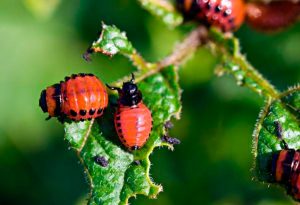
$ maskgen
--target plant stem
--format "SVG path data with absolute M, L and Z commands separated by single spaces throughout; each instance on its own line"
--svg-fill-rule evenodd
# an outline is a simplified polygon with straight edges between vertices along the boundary
M 214 54 L 215 52 L 221 60 L 221 65 L 217 67 L 216 72 L 217 76 L 222 76 L 225 72 L 234 76 L 236 80 L 238 85 L 247 87 L 262 96 L 266 98 L 279 99 L 279 93 L 270 82 L 265 79 L 247 60 L 245 56 L 240 53 L 240 48 L 238 39 L 231 36 L 227 36 L 221 33 L 216 30 L 212 29 L 210 32 L 210 36 L 209 47 Z
M 247 62 L 244 56 L 240 55 L 234 58 L 234 62 L 236 62 L 236 64 L 240 66 L 240 68 L 246 73 L 245 78 L 247 78 L 253 82 L 246 83 L 244 84 L 248 87 L 259 94 L 264 96 L 266 97 L 270 97 L 276 99 L 279 97 L 279 93 L 271 83 L 267 80 L 251 65 Z
M 238 40 L 235 38 L 219 32 L 213 29 L 209 32 L 205 26 L 199 26 L 187 35 L 183 41 L 175 47 L 172 53 L 159 62 L 155 63 L 150 63 L 146 61 L 136 52 L 129 58 L 134 62 L 132 63 L 140 69 L 134 73 L 136 77 L 136 82 L 139 82 L 169 66 L 173 65 L 178 66 L 184 63 L 201 45 L 206 44 L 210 45 L 211 51 L 221 57 L 223 64 L 216 69 L 216 74 L 220 76 L 226 73 L 233 75 L 237 81 L 238 85 L 247 87 L 265 98 L 279 99 L 279 93 L 270 82 L 267 81 L 253 66 L 249 64 L 245 57 L 241 54 Z M 111 84 L 118 87 L 122 86 L 122 83 L 131 79 L 131 75 L 129 75 Z
M 141 56 L 137 54 L 130 57 L 134 65 L 138 66 L 141 69 L 133 73 L 136 75 L 136 82 L 139 82 L 148 77 L 156 73 L 169 66 L 173 65 L 178 66 L 184 63 L 186 59 L 196 51 L 198 47 L 202 45 L 206 41 L 208 33 L 207 29 L 203 26 L 200 26 L 187 35 L 185 39 L 179 44 L 175 47 L 173 52 L 161 61 L 156 63 L 150 63 L 144 60 Z M 111 84 L 113 86 L 121 86 L 123 82 L 127 81 L 131 79 L 131 75 L 129 75 Z
M 175 65 L 177 66 L 181 64 L 192 54 L 196 51 L 199 46 L 207 41 L 208 33 L 207 29 L 203 26 L 200 26 L 194 30 L 185 38 L 183 42 L 177 45 L 172 53 L 157 64 L 159 69 L 170 66 L 171 65 Z

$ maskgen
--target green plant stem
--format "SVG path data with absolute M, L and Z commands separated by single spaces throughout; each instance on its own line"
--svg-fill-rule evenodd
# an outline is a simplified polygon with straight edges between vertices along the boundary
M 145 60 L 136 52 L 132 55 L 130 57 L 134 65 L 140 68 L 138 71 L 134 72 L 136 78 L 136 82 L 139 82 L 148 77 L 156 73 L 169 66 L 173 65 L 178 66 L 184 63 L 188 58 L 190 56 L 196 51 L 198 47 L 205 43 L 208 35 L 207 29 L 203 26 L 199 26 L 194 30 L 187 35 L 186 37 L 180 44 L 176 45 L 173 52 L 161 61 L 154 63 L 150 63 Z M 111 84 L 113 86 L 121 86 L 123 82 L 131 79 L 131 75 L 129 75 Z
M 279 99 L 279 93 L 270 82 L 263 77 L 247 60 L 245 56 L 241 54 L 240 50 L 239 41 L 234 37 L 230 35 L 225 35 L 214 29 L 211 29 L 209 38 L 210 37 L 208 45 L 212 52 L 216 54 L 221 60 L 221 65 L 217 67 L 216 72 L 217 76 L 221 76 L 225 73 L 232 75 L 236 80 L 238 85 L 247 87 L 265 98 Z
M 199 26 L 187 35 L 185 39 L 175 47 L 172 53 L 159 62 L 154 63 L 150 63 L 145 60 L 135 50 L 129 57 L 135 66 L 139 68 L 138 71 L 134 72 L 136 78 L 136 82 L 139 82 L 152 75 L 171 65 L 175 65 L 177 67 L 182 64 L 202 45 L 207 44 L 213 53 L 215 53 L 223 60 L 223 64 L 216 69 L 216 74 L 220 76 L 226 73 L 233 75 L 237 81 L 238 85 L 247 87 L 265 98 L 279 99 L 279 93 L 270 82 L 267 81 L 246 59 L 240 52 L 239 43 L 237 39 L 229 35 L 221 33 L 216 30 L 212 29 L 208 32 L 207 28 L 203 26 Z M 118 87 L 122 86 L 122 83 L 131 79 L 131 74 L 111 84 Z
M 276 99 L 279 97 L 279 93 L 275 87 L 258 72 L 253 66 L 248 63 L 243 55 L 238 55 L 240 56 L 234 57 L 233 61 L 238 65 L 239 65 L 241 69 L 245 71 L 246 75 L 246 77 L 251 79 L 256 83 L 257 87 L 255 86 L 247 86 L 254 91 L 256 91 L 261 95 L 265 95 L 263 96 L 270 97 Z M 259 89 L 262 88 L 261 90 Z
M 133 51 L 135 52 L 131 55 L 129 57 L 133 63 L 135 67 L 136 67 L 140 70 L 146 70 L 151 69 L 152 65 L 153 67 L 152 63 L 150 63 L 146 61 L 145 60 L 137 51 Z

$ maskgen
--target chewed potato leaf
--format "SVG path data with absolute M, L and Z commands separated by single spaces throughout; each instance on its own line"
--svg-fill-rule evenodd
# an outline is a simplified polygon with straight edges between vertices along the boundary
M 173 116 L 178 117 L 181 109 L 180 94 L 180 89 L 178 83 L 177 70 L 173 67 L 169 67 L 160 72 L 149 77 L 142 81 L 138 85 L 144 97 L 144 103 L 148 106 L 152 113 L 153 119 L 153 129 L 149 138 L 146 144 L 142 149 L 132 152 L 127 151 L 121 144 L 114 129 L 111 110 L 107 112 L 102 118 L 95 122 L 91 121 L 79 122 L 65 123 L 66 138 L 70 144 L 77 152 L 80 160 L 84 167 L 86 175 L 89 180 L 91 192 L 90 193 L 89 204 L 102 204 L 106 205 L 127 204 L 130 197 L 142 194 L 154 199 L 158 193 L 162 191 L 162 186 L 154 183 L 149 176 L 150 166 L 150 161 L 149 157 L 155 147 L 167 145 L 171 148 L 173 147 L 160 139 L 166 132 L 164 125 Z M 101 166 L 95 162 L 95 156 L 100 156 L 105 158 L 109 162 L 106 167 Z M 139 159 L 139 163 L 134 162 Z
M 262 181 L 269 182 L 273 181 L 270 170 L 271 160 L 273 154 L 283 149 L 283 147 L 280 141 L 277 136 L 275 122 L 279 122 L 282 127 L 282 135 L 284 140 L 286 141 L 290 148 L 296 149 L 300 149 L 300 134 L 299 119 L 300 115 L 299 111 L 300 105 L 300 91 L 299 87 L 295 87 L 286 92 L 281 95 L 280 99 L 273 100 L 268 102 L 262 112 L 254 133 L 254 152 L 256 159 L 256 170 L 258 179 Z

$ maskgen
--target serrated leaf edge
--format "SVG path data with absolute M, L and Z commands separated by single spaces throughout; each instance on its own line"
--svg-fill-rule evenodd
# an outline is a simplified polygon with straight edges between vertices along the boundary
M 163 187 L 161 184 L 157 184 L 151 179 L 150 175 L 150 171 L 151 165 L 150 156 L 154 151 L 154 149 L 166 146 L 169 150 L 173 151 L 174 150 L 174 146 L 168 143 L 164 142 L 163 143 L 160 139 L 160 143 L 158 145 L 154 145 L 146 154 L 146 158 L 145 159 L 147 163 L 146 172 L 146 178 L 150 186 L 150 187 L 154 187 L 158 188 L 159 191 L 154 195 L 145 195 L 144 193 L 140 193 L 136 192 L 136 194 L 131 195 L 127 197 L 125 201 L 127 205 L 131 197 L 136 197 L 137 194 L 140 194 L 146 196 L 153 199 L 156 198 L 159 193 L 163 191 Z M 172 114 L 170 116 L 166 121 L 166 122 L 172 119 L 173 117 L 178 120 L 180 119 L 180 115 L 182 110 L 182 106 L 180 106 L 180 109 Z M 179 87 L 178 90 L 179 93 L 177 95 L 178 97 L 177 99 L 180 103 L 181 101 L 181 95 L 182 91 Z M 178 82 L 179 82 L 179 77 L 178 72 L 175 72 L 175 81 Z M 167 134 L 167 130 L 164 126 L 163 128 L 163 134 Z M 175 71 L 177 71 L 176 67 L 175 66 Z

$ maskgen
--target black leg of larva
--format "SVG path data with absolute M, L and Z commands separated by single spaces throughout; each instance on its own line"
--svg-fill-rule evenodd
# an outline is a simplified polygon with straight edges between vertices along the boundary
M 129 149 L 135 151 L 137 150 L 141 147 L 138 146 L 134 146 Z
M 49 115 L 45 120 L 47 121 L 51 119 L 52 117 Z
M 284 141 L 282 133 L 283 131 L 282 126 L 279 121 L 275 121 L 274 123 L 275 127 L 275 132 L 277 133 L 275 133 L 277 137 L 283 144 L 283 148 L 285 149 L 289 149 L 289 147 L 285 140 Z
M 64 123 L 66 121 L 66 117 L 63 115 L 59 116 L 57 118 L 60 123 Z
M 135 78 L 134 73 L 131 73 L 132 78 L 131 78 L 130 82 L 133 83 L 135 82 Z
M 119 106 L 118 105 L 118 103 L 114 102 L 110 102 L 110 106 L 115 107 Z

